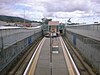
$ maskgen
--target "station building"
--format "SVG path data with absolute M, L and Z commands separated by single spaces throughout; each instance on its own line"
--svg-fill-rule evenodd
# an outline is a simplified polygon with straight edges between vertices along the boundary
M 48 31 L 53 33 L 57 33 L 59 30 L 59 21 L 49 21 L 48 26 Z
M 57 34 L 63 35 L 65 31 L 65 24 L 61 23 L 58 22 L 60 21 L 49 21 L 48 26 L 48 31 L 51 33 L 59 33 Z

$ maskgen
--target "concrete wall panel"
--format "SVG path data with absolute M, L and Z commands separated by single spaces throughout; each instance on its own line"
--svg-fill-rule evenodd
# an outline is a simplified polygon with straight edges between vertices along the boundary
M 77 47 L 79 51 L 91 65 L 95 68 L 96 68 L 96 71 L 97 69 L 100 73 L 100 41 L 97 41 L 87 37 L 80 35 L 76 34 L 76 47 Z M 75 46 L 72 40 L 73 40 L 73 32 L 67 31 L 66 34 L 70 42 Z
M 40 29 L 39 28 L 37 29 L 30 29 L 32 30 L 26 29 L 17 29 L 13 30 L 15 29 L 10 30 L 12 29 L 8 30 L 10 29 L 4 30 L 0 30 L 0 33 L 3 33 L 1 34 L 0 35 L 0 51 L 1 49 L 0 54 L 0 71 L 14 59 L 20 54 L 26 50 L 25 48 L 26 48 L 38 38 L 43 35 L 42 34 L 42 33 Z M 3 44 L 3 49 L 2 47 Z

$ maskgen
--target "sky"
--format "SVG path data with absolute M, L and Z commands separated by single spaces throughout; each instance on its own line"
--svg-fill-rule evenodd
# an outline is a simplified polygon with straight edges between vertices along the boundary
M 100 0 L 0 0 L 0 15 L 16 16 L 19 17 L 25 18 L 31 20 L 42 20 L 40 19 L 44 17 L 48 18 L 52 18 L 54 20 L 59 20 L 61 22 L 67 22 L 68 19 L 71 18 L 71 21 L 74 22 L 78 22 L 83 23 L 81 22 L 91 23 L 95 21 L 96 21 L 100 22 L 100 17 L 99 19 L 100 13 Z

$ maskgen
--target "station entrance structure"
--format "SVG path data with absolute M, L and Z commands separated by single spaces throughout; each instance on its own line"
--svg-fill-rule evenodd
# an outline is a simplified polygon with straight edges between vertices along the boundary
M 48 31 L 51 35 L 52 33 L 52 36 L 57 36 L 57 34 L 60 35 L 58 34 L 63 35 L 65 32 L 65 24 L 61 23 L 58 22 L 60 21 L 49 21 L 48 26 Z
M 48 30 L 51 35 L 52 33 L 52 36 L 57 36 L 57 35 L 59 32 L 59 21 L 49 21 L 48 26 Z
M 48 26 L 48 31 L 51 32 L 55 32 L 55 33 L 59 31 L 58 29 L 59 23 L 59 21 L 49 21 Z

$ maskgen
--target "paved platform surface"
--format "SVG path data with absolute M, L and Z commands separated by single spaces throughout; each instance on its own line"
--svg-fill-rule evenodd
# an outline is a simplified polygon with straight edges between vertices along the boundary
M 75 29 L 67 28 L 67 30 L 81 35 L 94 39 L 98 41 L 100 41 L 100 31 L 94 30 L 89 30 L 79 29 Z
M 51 69 L 51 68 L 50 59 L 50 38 L 46 38 L 46 39 L 41 50 L 38 62 L 36 67 L 35 74 L 35 75 L 64 75 L 69 75 L 68 69 L 66 64 L 63 52 L 61 45 L 59 40 L 58 39 L 59 47 L 59 53 L 52 53 L 52 68 L 53 69 Z M 51 70 L 53 70 L 52 71 L 52 74 L 51 74 Z

